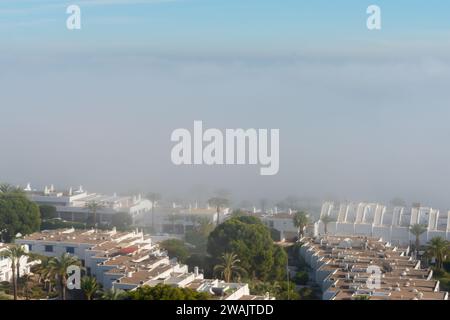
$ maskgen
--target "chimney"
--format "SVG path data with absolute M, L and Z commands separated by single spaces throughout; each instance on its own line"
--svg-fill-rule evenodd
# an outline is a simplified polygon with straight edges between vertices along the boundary
M 199 275 L 199 269 L 196 265 L 194 268 L 194 273 L 196 277 Z

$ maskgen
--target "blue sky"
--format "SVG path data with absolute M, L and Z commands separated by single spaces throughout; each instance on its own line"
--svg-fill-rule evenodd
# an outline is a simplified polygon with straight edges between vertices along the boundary
M 449 210 L 448 189 L 450 153 L 448 146 L 450 102 L 450 1 L 405 1 L 193 0 L 158 1 L 144 0 L 89 0 L 70 1 L 0 0 L 0 84 L 1 92 L 0 143 L 2 150 L 0 161 L 0 180 L 23 184 L 69 186 L 85 185 L 88 189 L 112 192 L 135 190 L 182 194 L 195 184 L 232 189 L 237 198 L 282 198 L 289 194 L 312 196 L 322 199 L 327 196 L 350 200 L 387 201 L 396 196 Z M 177 128 L 191 128 L 194 120 L 203 120 L 205 127 L 226 128 L 280 128 L 280 173 L 273 177 L 259 177 L 257 167 L 174 167 L 170 161 L 170 133 Z M 67 4 L 80 4 L 82 12 L 82 31 L 68 31 L 65 26 Z M 382 9 L 382 31 L 366 30 L 366 7 L 377 3 Z
M 441 0 L 421 1 L 417 0 L 401 1 L 372 1 L 350 0 L 337 1 L 261 0 L 100 0 L 65 1 L 53 0 L 2 0 L 0 4 L 0 34 L 6 43 L 51 47 L 55 46 L 55 42 L 83 46 L 133 45 L 157 50 L 182 52 L 188 50 L 203 52 L 216 49 L 228 51 L 263 50 L 269 51 L 298 50 L 306 46 L 322 46 L 359 41 L 364 43 L 378 41 L 402 41 L 412 40 L 419 36 L 438 38 L 448 37 L 450 28 L 450 3 Z M 65 28 L 65 9 L 68 5 L 77 3 L 81 6 L 83 31 L 69 33 Z M 365 27 L 366 9 L 369 4 L 377 4 L 382 8 L 383 30 L 377 33 L 368 31 Z

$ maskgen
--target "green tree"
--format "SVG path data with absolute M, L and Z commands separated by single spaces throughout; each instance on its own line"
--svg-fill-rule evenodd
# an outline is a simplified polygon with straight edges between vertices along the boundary
M 66 293 L 67 281 L 68 277 L 67 272 L 68 267 L 73 265 L 80 266 L 80 261 L 75 257 L 67 253 L 65 253 L 58 258 L 55 257 L 50 259 L 49 263 L 52 273 L 56 275 L 58 281 L 60 293 L 61 300 L 66 300 Z
M 324 233 L 327 234 L 328 234 L 328 227 L 329 223 L 334 222 L 335 220 L 335 219 L 328 215 L 323 215 L 325 216 L 322 216 L 320 220 L 321 220 L 321 221 L 324 225 Z
M 192 218 L 193 224 L 194 222 L 193 230 L 187 231 L 185 234 L 185 241 L 194 246 L 195 248 L 193 251 L 197 253 L 206 254 L 206 248 L 209 234 L 211 233 L 214 228 L 214 226 L 209 219 L 205 217 L 193 216 Z
M 309 219 L 307 214 L 305 212 L 301 211 L 294 214 L 293 221 L 295 227 L 297 227 L 298 231 L 298 238 L 301 239 L 304 235 L 304 230 L 308 223 L 309 223 Z
M 208 237 L 210 233 L 214 230 L 214 226 L 211 222 L 209 218 L 205 217 L 198 217 L 197 215 L 196 219 L 195 228 L 194 228 L 196 232 L 197 232 L 202 236 L 204 237 Z
M 57 217 L 57 211 L 55 206 L 49 205 L 41 205 L 39 206 L 40 216 L 42 220 L 53 219 Z
M 115 214 L 112 217 L 111 225 L 121 231 L 124 231 L 129 229 L 133 223 L 133 220 L 130 214 L 125 212 L 119 212 Z
M 127 295 L 125 291 L 118 289 L 114 288 L 103 292 L 101 296 L 101 299 L 104 300 L 124 300 Z
M 298 291 L 300 298 L 300 300 L 318 300 L 318 298 L 316 294 L 312 288 L 308 287 L 303 287 Z
M 296 292 L 295 286 L 291 283 L 286 282 L 288 281 L 278 281 L 270 282 L 254 281 L 249 284 L 250 286 L 250 290 L 252 294 L 263 295 L 268 295 L 274 297 L 278 300 L 299 300 L 302 298 L 297 290 Z
M 213 271 L 214 267 L 214 263 L 215 261 L 208 255 L 204 254 L 192 253 L 186 261 L 186 263 L 188 266 L 190 270 L 192 270 L 196 267 L 198 267 L 207 279 L 208 278 L 212 278 L 214 277 L 214 273 Z
M 26 198 L 25 194 L 12 192 L 7 193 L 1 192 L 0 195 L 0 240 L 4 242 L 12 242 L 18 233 L 23 235 L 30 234 L 39 230 L 40 224 L 40 218 L 39 209 L 37 205 Z
M 17 187 L 11 185 L 6 183 L 2 183 L 1 185 L 0 183 L 0 194 L 5 194 L 3 195 L 10 194 L 8 195 L 14 194 L 23 196 L 26 193 L 21 188 Z
M 444 239 L 441 237 L 433 237 L 429 242 L 427 247 L 426 254 L 428 257 L 432 258 L 434 257 L 436 261 L 436 267 L 437 271 L 441 271 L 443 267 L 443 262 L 445 259 L 445 257 L 449 251 L 449 242 Z
M 237 264 L 241 263 L 236 254 L 232 253 L 224 253 L 221 258 L 221 264 L 216 265 L 214 268 L 214 273 L 219 273 L 225 282 L 229 283 L 235 278 L 239 278 L 247 272 Z
M 233 217 L 227 220 L 214 229 L 211 233 L 208 239 L 207 251 L 211 256 L 215 264 L 219 264 L 220 260 L 224 253 L 231 252 L 235 253 L 241 260 L 240 264 L 247 272 L 248 276 L 259 278 L 264 280 L 270 278 L 272 268 L 276 267 L 280 261 L 274 261 L 275 248 L 269 230 L 258 218 L 249 216 L 241 216 L 239 217 Z
M 415 248 L 417 256 L 418 258 L 420 246 L 420 237 L 423 233 L 427 231 L 427 227 L 424 225 L 419 224 L 415 224 L 411 226 L 410 226 L 409 230 L 411 234 L 413 234 L 415 237 Z
M 99 290 L 99 286 L 95 278 L 93 277 L 86 276 L 81 279 L 81 284 L 80 286 L 87 300 L 92 300 L 94 296 L 97 292 Z
M 220 223 L 220 212 L 221 208 L 223 208 L 229 205 L 229 200 L 225 198 L 221 197 L 213 197 L 208 200 L 208 202 L 210 206 L 214 206 L 216 209 L 216 225 L 219 225 Z
M 304 271 L 300 271 L 296 273 L 294 280 L 295 283 L 299 285 L 306 285 L 308 283 L 309 279 L 309 277 L 308 272 Z
M 278 280 L 282 280 L 286 279 L 286 273 L 288 262 L 288 256 L 286 252 L 281 246 L 275 245 L 274 247 L 274 251 L 273 255 L 274 259 L 274 263 L 271 270 L 271 274 L 269 278 L 271 279 Z
M 148 286 L 144 286 L 140 287 L 133 291 L 128 292 L 128 298 L 132 300 L 207 300 L 210 296 L 209 294 L 205 293 L 198 292 L 192 289 L 175 287 L 168 285 L 164 285 L 160 284 L 153 287 Z
M 45 257 L 38 257 L 41 262 L 39 265 L 38 264 L 34 270 L 34 272 L 39 276 L 38 281 L 44 283 L 44 287 L 47 291 L 47 292 L 49 296 L 52 291 L 52 286 L 54 282 L 55 276 L 56 276 L 54 271 L 55 271 L 50 263 L 51 258 Z
M 165 249 L 170 257 L 176 257 L 181 263 L 185 263 L 186 260 L 189 256 L 189 251 L 183 241 L 176 239 L 169 239 L 164 241 L 159 244 L 161 248 Z

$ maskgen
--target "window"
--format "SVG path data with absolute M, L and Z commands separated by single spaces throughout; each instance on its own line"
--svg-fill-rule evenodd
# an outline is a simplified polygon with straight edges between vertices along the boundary
M 45 245 L 45 252 L 53 252 L 53 246 L 51 245 Z
M 31 251 L 32 251 L 32 245 L 30 244 L 28 244 L 28 250 Z
M 66 247 L 66 253 L 74 254 L 75 252 L 75 248 L 73 247 Z

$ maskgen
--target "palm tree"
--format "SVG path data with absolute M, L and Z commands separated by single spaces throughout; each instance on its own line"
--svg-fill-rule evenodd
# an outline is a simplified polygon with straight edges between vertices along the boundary
M 22 258 L 23 257 L 28 256 L 28 254 L 22 246 L 17 246 L 14 248 L 17 261 L 16 259 L 16 265 L 17 271 L 16 275 L 17 283 L 19 282 L 20 276 L 20 262 Z
M 214 228 L 214 226 L 211 222 L 207 217 L 197 217 L 196 221 L 197 221 L 196 231 L 203 236 L 206 237 L 209 235 Z
M 214 197 L 208 200 L 209 205 L 216 207 L 217 220 L 216 223 L 218 226 L 220 223 L 220 209 L 229 205 L 229 200 L 225 198 L 218 197 Z
M 309 222 L 309 220 L 308 216 L 305 212 L 301 211 L 302 212 L 298 212 L 294 215 L 293 220 L 294 226 L 297 227 L 298 231 L 298 239 L 300 239 L 303 237 L 305 228 Z
M 44 281 L 44 288 L 45 290 L 46 288 L 49 295 L 52 290 L 52 283 L 55 278 L 56 275 L 52 266 L 50 263 L 50 259 L 46 257 L 41 259 L 40 258 L 41 262 L 37 267 L 35 272 L 37 273 L 39 277 L 38 282 Z
M 12 278 L 13 288 L 13 292 L 14 300 L 17 300 L 17 281 L 16 272 L 17 256 L 16 252 L 15 247 L 10 247 L 0 252 L 0 257 L 9 259 L 11 262 Z
M 324 225 L 324 233 L 327 234 L 328 232 L 328 224 L 335 221 L 335 219 L 328 215 L 324 215 L 320 220 Z
M 60 296 L 62 300 L 66 300 L 66 294 L 67 280 L 68 276 L 67 275 L 67 271 L 68 267 L 74 265 L 79 266 L 80 262 L 77 258 L 65 252 L 60 258 L 53 258 L 49 261 L 49 265 L 53 273 L 55 274 L 59 284 L 60 292 Z
M 427 227 L 423 225 L 419 224 L 415 224 L 411 226 L 410 227 L 409 231 L 415 236 L 415 244 L 416 256 L 417 258 L 419 254 L 420 242 L 420 237 L 423 233 L 427 231 Z
M 121 300 L 126 296 L 125 291 L 118 289 L 114 288 L 110 290 L 108 290 L 103 292 L 101 297 L 103 301 L 104 300 Z
M 94 229 L 97 225 L 97 219 L 96 217 L 97 211 L 105 207 L 104 206 L 104 205 L 99 202 L 94 200 L 95 201 L 90 201 L 85 204 L 85 208 L 88 209 L 89 213 L 92 215 L 93 221 L 93 223 Z
M 433 237 L 429 242 L 428 246 L 427 247 L 426 254 L 429 258 L 434 257 L 436 260 L 436 268 L 438 271 L 442 270 L 443 266 L 443 260 L 444 262 L 446 256 L 449 251 L 449 242 L 441 237 Z
M 151 192 L 147 194 L 147 199 L 149 199 L 152 203 L 152 208 L 151 212 L 152 216 L 152 230 L 154 233 L 155 228 L 154 223 L 154 212 L 156 204 L 160 199 L 161 201 L 161 196 L 159 193 Z
M 0 183 L 0 194 L 17 194 L 22 195 L 25 193 L 21 188 L 17 187 L 11 185 L 6 183 L 2 183 L 1 185 Z
M 81 279 L 81 289 L 85 295 L 87 300 L 92 300 L 93 297 L 98 290 L 99 286 L 95 278 L 86 276 Z
M 23 281 L 24 279 L 24 284 L 23 293 L 25 297 L 26 300 L 29 300 L 32 293 L 32 292 L 31 288 L 30 283 L 32 280 L 33 279 L 33 275 L 31 274 L 27 274 L 22 277 Z
M 16 245 L 8 247 L 5 251 L 0 252 L 0 257 L 9 258 L 11 262 L 12 278 L 14 296 L 14 300 L 17 300 L 18 284 L 20 277 L 20 262 L 22 258 L 30 255 L 26 251 L 23 246 Z
M 220 273 L 220 276 L 226 281 L 224 282 L 230 283 L 234 276 L 240 277 L 247 272 L 237 264 L 241 261 L 237 257 L 237 255 L 233 253 L 224 253 L 221 258 L 222 263 L 214 267 L 214 273 Z

